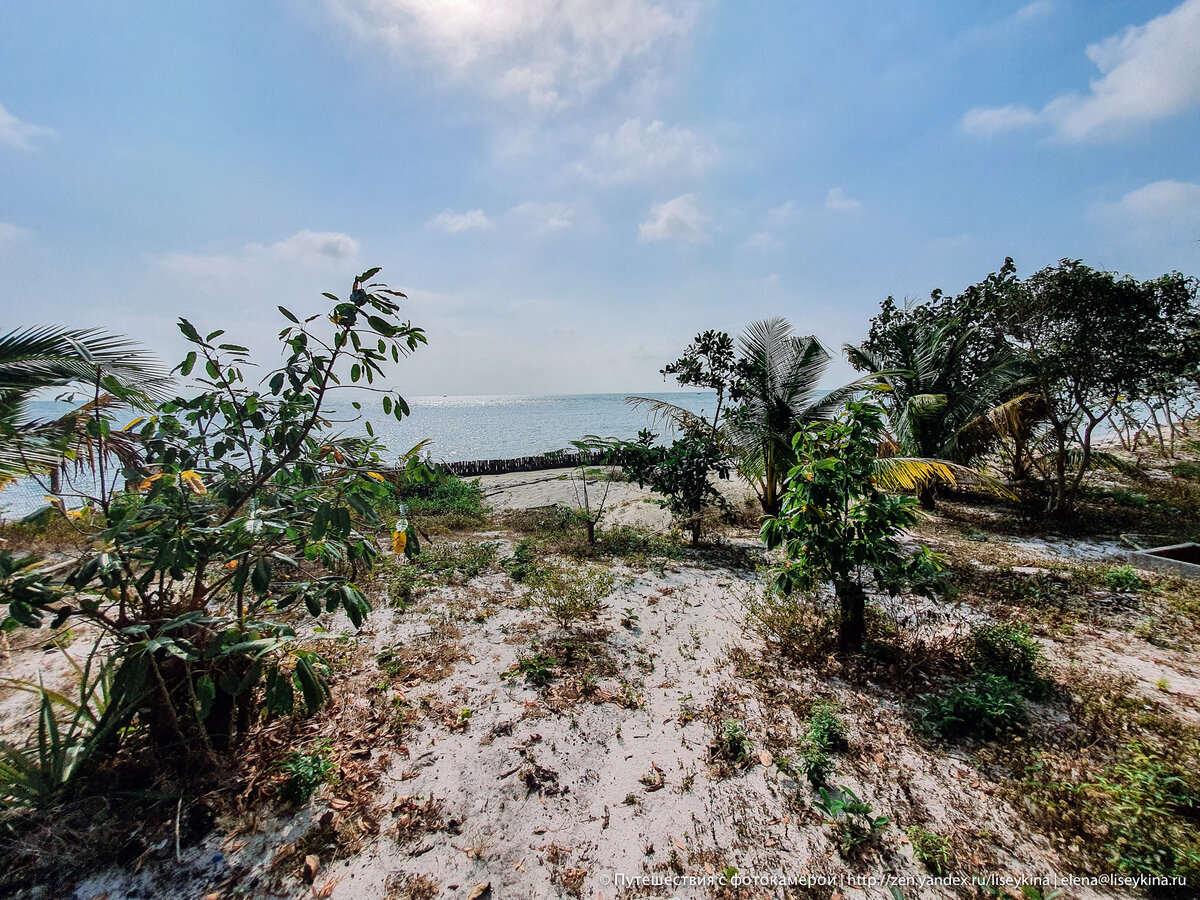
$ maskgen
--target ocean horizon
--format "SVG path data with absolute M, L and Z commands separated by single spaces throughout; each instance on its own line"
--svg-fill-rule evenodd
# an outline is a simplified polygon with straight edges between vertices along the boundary
M 627 404 L 625 392 L 592 394 L 496 395 L 453 395 L 406 397 L 412 414 L 399 421 L 384 414 L 370 395 L 360 400 L 365 411 L 358 415 L 347 400 L 333 401 L 328 407 L 336 431 L 349 435 L 366 433 L 364 421 L 370 421 L 377 437 L 385 447 L 384 460 L 391 463 L 422 441 L 429 441 L 423 452 L 439 463 L 532 456 L 570 448 L 570 442 L 588 435 L 634 439 L 645 427 L 664 437 L 669 431 L 664 425 L 655 425 L 647 411 Z M 45 505 L 43 489 L 35 482 L 23 480 L 0 492 L 0 515 L 23 516 Z M 692 412 L 712 416 L 717 398 L 715 391 L 663 391 L 639 395 L 674 403 Z M 54 400 L 30 403 L 29 410 L 31 418 L 51 418 L 63 415 L 74 405 Z

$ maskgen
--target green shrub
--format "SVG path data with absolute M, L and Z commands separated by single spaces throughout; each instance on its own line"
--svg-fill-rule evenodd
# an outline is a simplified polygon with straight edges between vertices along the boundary
M 402 474 L 395 482 L 395 495 L 385 505 L 381 512 L 390 512 L 400 503 L 407 504 L 409 516 L 425 531 L 440 531 L 483 527 L 487 522 L 488 509 L 485 504 L 483 492 L 478 480 L 467 481 L 450 474 L 435 471 L 425 477 L 419 478 Z M 422 474 L 432 472 L 426 468 Z
M 521 540 L 515 546 L 512 555 L 504 559 L 501 563 L 502 567 L 514 581 L 521 583 L 536 584 L 545 574 L 549 568 L 538 562 L 534 543 L 529 540 Z
M 1155 749 L 1139 743 L 1127 746 L 1125 757 L 1111 768 L 1088 790 L 1090 813 L 1109 827 L 1103 850 L 1109 861 L 1121 871 L 1149 875 L 1185 877 L 1190 885 L 1200 881 L 1200 785 L 1196 775 L 1169 762 Z
M 544 687 L 550 684 L 554 677 L 553 669 L 557 664 L 557 659 L 541 653 L 521 657 L 513 668 L 503 673 L 501 677 L 506 679 L 521 675 L 527 685 L 535 687 Z
M 1128 564 L 1108 569 L 1104 575 L 1105 586 L 1114 591 L 1137 591 L 1144 588 L 1144 582 L 1137 570 L 1131 565 Z
M 312 752 L 306 753 L 291 751 L 282 758 L 279 765 L 280 770 L 286 777 L 279 791 L 280 797 L 286 802 L 298 805 L 308 801 L 321 786 L 328 781 L 334 767 L 331 757 L 328 738 L 319 741 Z
M 815 787 L 823 786 L 834 767 L 828 753 L 845 748 L 846 744 L 844 726 L 836 711 L 836 707 L 827 701 L 820 701 L 814 707 L 809 717 L 804 736 L 801 740 L 794 759 L 786 761 L 784 765 L 789 774 L 802 775 Z
M 907 831 L 907 837 L 913 849 L 914 859 L 923 864 L 933 875 L 940 876 L 948 874 L 952 861 L 951 853 L 948 840 L 942 836 L 913 825 Z
M 949 737 L 972 734 L 987 738 L 996 737 L 1008 732 L 1024 729 L 1029 722 L 1023 694 L 1019 687 L 1006 677 L 992 674 L 980 674 L 971 680 L 940 695 L 927 695 L 923 697 L 926 707 L 919 719 L 925 728 Z
M 469 580 L 487 572 L 496 558 L 499 543 L 494 541 L 484 542 L 468 542 L 458 543 L 443 543 L 428 547 L 424 553 L 414 559 L 410 564 L 431 575 L 447 580 Z
M 1017 623 L 1002 623 L 993 625 L 978 626 L 972 630 L 968 650 L 968 657 L 976 674 L 1002 676 L 1019 687 L 1026 696 L 1035 697 L 1043 696 L 1048 692 L 1049 683 L 1042 673 L 1044 659 L 1041 646 L 1032 635 L 1028 625 Z
M 736 766 L 743 766 L 752 761 L 753 744 L 743 724 L 735 720 L 725 720 L 717 730 L 712 747 L 715 756 Z
M 859 852 L 875 842 L 889 820 L 883 816 L 873 816 L 872 803 L 859 799 L 849 788 L 843 787 L 831 791 L 824 787 L 819 787 L 820 800 L 814 802 L 815 808 L 822 813 L 828 825 L 832 826 L 834 837 L 843 856 L 848 856 Z
M 545 610 L 550 617 L 564 630 L 581 620 L 593 616 L 600 609 L 603 599 L 615 590 L 616 578 L 608 569 L 592 566 L 581 566 L 568 571 L 558 570 L 545 575 L 533 592 L 533 603 Z

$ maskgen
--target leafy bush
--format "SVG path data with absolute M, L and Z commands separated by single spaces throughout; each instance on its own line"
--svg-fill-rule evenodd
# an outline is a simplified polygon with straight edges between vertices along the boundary
M 820 800 L 814 802 L 814 806 L 825 818 L 827 824 L 832 826 L 834 837 L 843 856 L 849 856 L 861 852 L 876 841 L 889 820 L 883 816 L 873 816 L 872 803 L 859 799 L 848 787 L 842 787 L 831 791 L 825 787 L 819 787 Z
M 878 448 L 885 438 L 880 407 L 852 400 L 834 423 L 809 426 L 797 433 L 791 442 L 797 464 L 788 472 L 787 488 L 778 514 L 765 521 L 760 532 L 769 549 L 783 548 L 787 560 L 773 571 L 772 585 L 782 593 L 811 592 L 826 583 L 832 583 L 840 606 L 838 645 L 843 652 L 860 652 L 866 636 L 867 585 L 872 584 L 894 596 L 903 588 L 926 596 L 942 590 L 942 560 L 925 547 L 913 554 L 903 548 L 899 539 L 902 532 L 916 521 L 915 500 L 883 493 L 876 484 Z
M 949 873 L 952 862 L 952 857 L 948 840 L 942 836 L 914 825 L 907 830 L 907 837 L 913 849 L 914 859 L 924 865 L 926 869 L 936 876 L 942 876 Z
M 939 695 L 924 695 L 926 707 L 920 718 L 922 725 L 947 737 L 974 734 L 988 738 L 1023 729 L 1029 723 L 1022 690 L 1007 677 L 991 674 L 981 674 L 966 683 Z
M 795 758 L 786 760 L 783 765 L 789 774 L 802 775 L 815 787 L 823 786 L 834 767 L 829 755 L 832 751 L 845 749 L 846 743 L 844 726 L 833 704 L 826 701 L 820 701 L 814 707 L 809 717 L 803 737 L 799 744 Z
M 615 590 L 616 578 L 610 570 L 594 566 L 582 566 L 569 570 L 559 570 L 548 573 L 533 590 L 533 602 L 544 610 L 561 628 L 566 629 L 581 620 L 595 615 L 602 605 L 602 601 Z
M 752 758 L 753 744 L 743 724 L 735 720 L 725 720 L 717 730 L 712 747 L 714 756 L 739 767 L 748 764 Z
M 156 415 L 119 429 L 99 404 L 85 428 L 96 449 L 98 492 L 89 502 L 97 512 L 87 548 L 71 567 L 47 576 L 10 557 L 0 568 L 0 592 L 13 619 L 29 627 L 80 619 L 97 627 L 112 650 L 115 670 L 109 703 L 95 728 L 111 745 L 127 734 L 145 736 L 162 758 L 212 765 L 216 754 L 249 730 L 259 713 L 291 714 L 297 690 L 311 712 L 328 698 L 325 664 L 300 643 L 292 626 L 275 618 L 276 612 L 298 607 L 316 618 L 341 608 L 358 628 L 371 608 L 354 581 L 377 560 L 375 505 L 390 491 L 375 468 L 378 458 L 372 440 L 335 437 L 324 409 L 328 393 L 338 382 L 372 382 L 388 359 L 396 361 L 426 341 L 422 331 L 398 319 L 400 295 L 370 281 L 377 268 L 355 279 L 348 301 L 335 299 L 329 314 L 301 320 L 283 307 L 285 363 L 253 388 L 247 380 L 254 367 L 244 346 L 220 342 L 220 329 L 204 336 L 185 318 L 178 326 L 192 348 L 177 370 L 185 379 L 199 369 L 198 393 L 161 404 Z M 112 469 L 107 450 L 116 437 L 137 443 L 141 456 Z M 382 399 L 384 412 L 400 418 L 409 413 L 404 399 L 388 393 Z
M 656 436 L 645 430 L 640 433 L 638 442 L 621 443 L 617 450 L 627 476 L 641 487 L 647 486 L 666 498 L 657 502 L 669 510 L 677 524 L 689 530 L 693 547 L 699 542 L 706 511 L 714 507 L 723 508 L 727 503 L 709 478 L 714 473 L 723 480 L 729 477 L 730 463 L 710 428 L 695 423 L 668 447 L 654 445 Z
M 1044 659 L 1041 646 L 1032 636 L 1028 625 L 1010 622 L 992 625 L 978 626 L 972 630 L 968 648 L 968 658 L 977 674 L 1002 676 L 1019 687 L 1026 696 L 1035 697 L 1044 696 L 1049 688 L 1049 683 L 1042 673 Z
M 335 765 L 330 757 L 330 747 L 328 738 L 319 742 L 313 751 L 306 753 L 292 751 L 286 754 L 279 763 L 279 769 L 287 777 L 279 789 L 279 796 L 286 802 L 298 805 L 306 803 L 318 789 L 328 781 Z
M 515 546 L 512 555 L 502 561 L 501 566 L 516 583 L 535 583 L 543 577 L 548 567 L 544 566 L 538 562 L 535 546 L 531 540 L 521 540 Z
M 486 573 L 491 567 L 497 554 L 499 543 L 494 541 L 482 542 L 467 541 L 459 543 L 444 543 L 429 547 L 409 564 L 437 578 L 453 581 L 459 579 L 466 581 Z
M 487 525 L 488 508 L 485 504 L 483 492 L 478 480 L 464 480 L 433 467 L 423 466 L 421 471 L 412 466 L 395 479 L 395 493 L 380 512 L 390 511 L 398 502 L 407 505 L 409 515 L 423 531 L 436 533 L 447 531 L 482 528 Z
M 1131 565 L 1126 564 L 1108 569 L 1104 575 L 1104 583 L 1111 591 L 1138 591 L 1144 588 L 1144 582 L 1137 570 Z
M 554 677 L 554 668 L 557 664 L 557 660 L 544 654 L 538 653 L 521 657 L 513 668 L 503 673 L 501 678 L 509 678 L 521 675 L 528 686 L 543 687 L 549 685 Z
M 1152 875 L 1185 877 L 1189 885 L 1200 879 L 1200 829 L 1195 825 L 1200 818 L 1200 784 L 1194 771 L 1188 772 L 1169 762 L 1154 748 L 1138 743 L 1127 746 L 1123 759 L 1108 769 L 1095 785 L 1085 789 L 1090 813 L 1108 825 L 1109 831 L 1103 849 L 1108 861 L 1124 872 Z

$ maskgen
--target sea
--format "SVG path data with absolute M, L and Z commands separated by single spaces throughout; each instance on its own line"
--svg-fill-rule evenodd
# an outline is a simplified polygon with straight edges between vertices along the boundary
M 407 398 L 412 413 L 401 421 L 384 415 L 371 399 L 361 400 L 364 414 L 387 449 L 385 457 L 395 459 L 423 440 L 429 439 L 425 450 L 434 460 L 447 462 L 488 459 L 506 459 L 570 449 L 570 442 L 588 435 L 634 439 L 646 427 L 663 437 L 667 428 L 651 419 L 646 410 L 627 403 L 626 393 L 585 394 L 439 396 Z M 44 489 L 35 482 L 25 480 L 0 491 L 0 515 L 11 518 L 27 515 L 45 506 Z M 694 413 L 712 415 L 717 403 L 715 391 L 676 391 L 641 395 L 675 404 Z M 330 406 L 330 416 L 338 429 L 348 434 L 365 434 L 365 426 L 347 402 Z M 53 418 L 61 415 L 71 407 L 55 400 L 29 404 L 30 418 Z

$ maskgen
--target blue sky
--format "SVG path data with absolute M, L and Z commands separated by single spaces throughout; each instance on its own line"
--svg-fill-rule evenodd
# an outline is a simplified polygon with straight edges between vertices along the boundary
M 1200 0 L 1172 2 L 731 2 L 662 0 L 270 0 L 250 4 L 48 3 L 0 6 L 0 300 L 6 329 L 41 322 L 103 327 L 137 336 L 172 361 L 181 356 L 176 317 L 241 336 L 272 359 L 277 303 L 316 312 L 322 291 L 344 292 L 354 272 L 379 264 L 392 285 L 410 294 L 409 316 L 429 331 L 430 345 L 395 371 L 394 385 L 410 395 L 650 390 L 663 387 L 658 371 L 702 328 L 736 331 L 753 319 L 780 314 L 833 347 L 860 339 L 880 299 L 959 290 L 1013 257 L 1024 274 L 1067 256 L 1140 277 L 1200 269 Z

